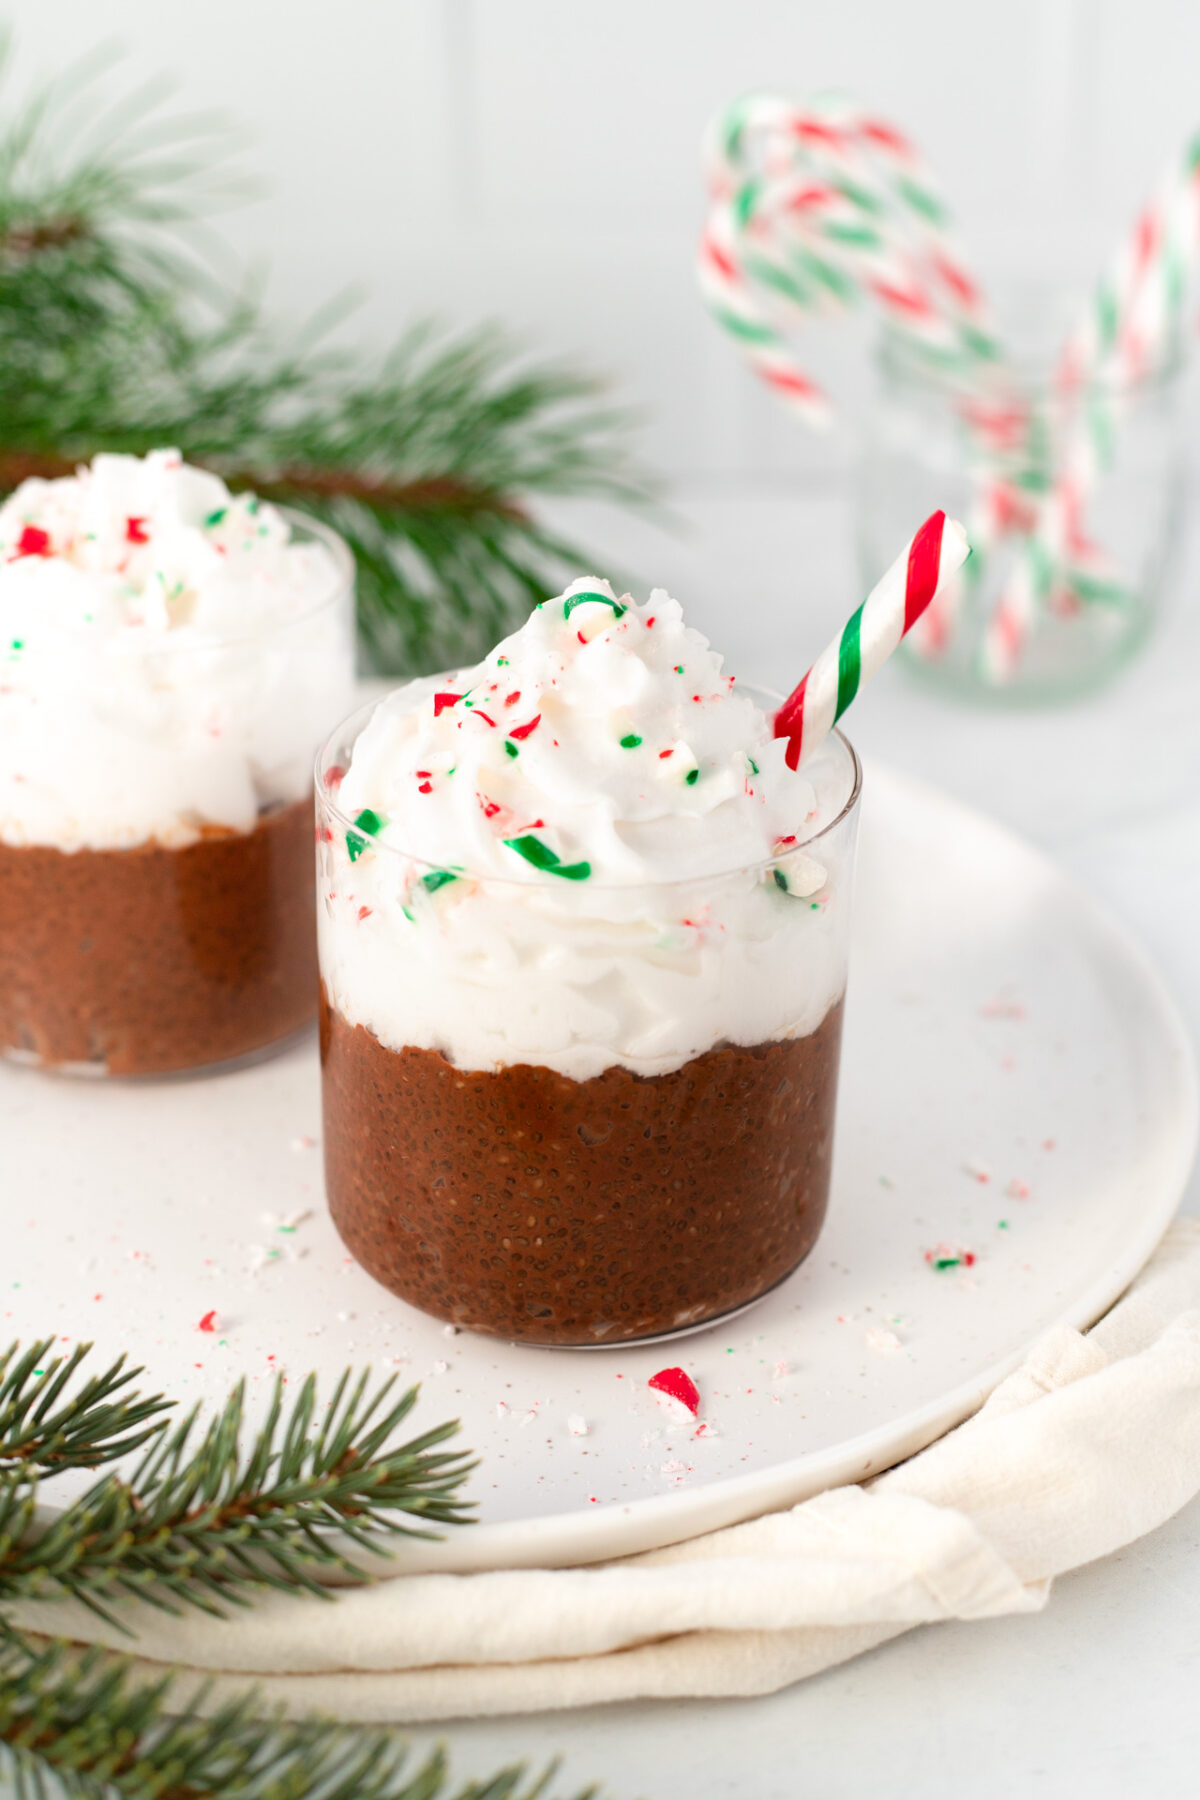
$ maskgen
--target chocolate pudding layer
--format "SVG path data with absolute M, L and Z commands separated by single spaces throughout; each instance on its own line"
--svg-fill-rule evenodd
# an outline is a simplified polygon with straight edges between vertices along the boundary
M 485 1072 L 458 1069 L 433 1050 L 388 1050 L 368 1029 L 349 1025 L 321 994 L 326 1184 L 332 1217 L 349 1251 L 376 1279 L 412 1305 L 465 1328 L 530 1343 L 577 1345 L 634 1340 L 711 1320 L 764 1294 L 803 1260 L 820 1232 L 828 1196 L 842 1013 L 839 1001 L 812 1034 L 748 1047 L 719 1046 L 667 1074 L 642 1077 L 616 1065 L 583 1082 L 527 1063 Z
M 53 847 L 0 845 L 0 1049 L 50 1066 L 86 1064 L 113 1075 L 163 1074 L 235 1060 L 291 1036 L 312 1020 L 316 1001 L 315 906 L 313 887 L 313 817 L 311 797 L 264 814 L 250 833 L 213 829 L 183 849 L 149 843 L 130 849 L 61 851 Z

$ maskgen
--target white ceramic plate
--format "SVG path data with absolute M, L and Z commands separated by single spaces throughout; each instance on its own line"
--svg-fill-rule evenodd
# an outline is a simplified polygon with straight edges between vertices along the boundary
M 1022 842 L 936 793 L 876 767 L 868 771 L 834 1192 L 828 1225 L 808 1263 L 756 1310 L 673 1345 L 577 1352 L 517 1348 L 447 1331 L 389 1296 L 347 1259 L 322 1209 L 317 1056 L 311 1043 L 256 1069 L 206 1080 L 152 1084 L 90 1083 L 0 1069 L 3 1166 L 0 1224 L 0 1339 L 52 1332 L 145 1362 L 148 1382 L 186 1401 L 219 1399 L 242 1373 L 259 1398 L 279 1368 L 295 1376 L 368 1361 L 423 1383 L 418 1424 L 457 1415 L 482 1464 L 472 1483 L 481 1523 L 404 1554 L 404 1566 L 456 1568 L 585 1562 L 680 1539 L 870 1474 L 911 1453 L 972 1411 L 1041 1333 L 1060 1319 L 1085 1327 L 1114 1300 L 1148 1256 L 1177 1204 L 1193 1157 L 1198 1102 L 1191 1050 L 1175 1012 L 1143 956 L 1105 915 Z M 655 1370 L 680 1363 L 699 1385 L 705 1429 L 675 1419 L 646 1383 Z M 942 1249 L 974 1260 L 939 1270 L 926 1256 Z M 218 1330 L 197 1329 L 214 1308 Z

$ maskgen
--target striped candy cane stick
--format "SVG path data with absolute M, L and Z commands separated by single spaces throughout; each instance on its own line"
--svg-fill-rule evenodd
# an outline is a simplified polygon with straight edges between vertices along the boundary
M 1138 384 L 1171 368 L 1182 349 L 1182 337 L 1200 262 L 1200 133 L 1172 163 L 1151 201 L 1142 209 L 1066 344 L 1057 373 L 1057 402 L 1065 421 L 1045 492 L 1035 501 L 1033 518 L 1025 528 L 1023 560 L 997 601 L 982 644 L 981 673 L 996 686 L 1014 677 L 1041 614 L 1092 603 L 1118 610 L 1130 605 L 1134 596 L 1110 557 L 1088 537 L 1082 525 L 1089 500 L 1114 457 L 1121 427 Z
M 829 645 L 775 715 L 774 734 L 788 739 L 786 762 L 793 770 L 816 750 L 856 695 L 864 681 L 870 679 L 928 607 L 940 589 L 962 566 L 971 552 L 962 526 L 940 511 L 928 518 L 833 642 Z
M 1000 351 L 980 293 L 953 241 L 946 208 L 912 146 L 893 128 L 842 98 L 826 96 L 800 108 L 769 94 L 741 100 L 712 122 L 705 147 L 711 203 L 698 263 L 701 290 L 716 317 L 767 384 L 812 425 L 826 425 L 832 415 L 828 399 L 798 362 L 791 338 L 809 316 L 848 310 L 862 300 L 873 306 L 939 381 L 973 394 L 991 379 Z

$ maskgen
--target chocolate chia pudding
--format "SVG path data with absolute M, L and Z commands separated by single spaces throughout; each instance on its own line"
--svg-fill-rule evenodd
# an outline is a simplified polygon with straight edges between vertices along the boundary
M 210 827 L 194 844 L 178 849 L 148 844 L 125 850 L 63 852 L 50 846 L 0 847 L 0 1043 L 47 1066 L 90 1065 L 114 1075 L 162 1073 L 223 1063 L 294 1035 L 311 1022 L 316 1010 L 315 906 L 312 884 L 312 802 L 310 798 L 268 814 L 247 834 Z
M 812 1249 L 828 1204 L 859 776 L 853 750 L 835 733 L 797 771 L 759 698 L 722 673 L 720 660 L 661 590 L 641 605 L 590 579 L 539 608 L 478 667 L 411 684 L 346 722 L 318 759 L 318 926 L 327 1193 L 333 1219 L 352 1254 L 383 1284 L 412 1304 L 464 1327 L 533 1343 L 598 1346 L 693 1328 L 762 1296 Z
M 352 1255 L 384 1286 L 420 1309 L 476 1331 L 545 1344 L 611 1343 L 668 1332 L 736 1309 L 782 1280 L 809 1253 L 823 1222 L 828 1197 L 842 1010 L 839 1002 L 811 1035 L 744 1048 L 714 1048 L 668 1074 L 643 1078 L 617 1066 L 582 1082 L 525 1063 L 490 1072 L 458 1070 L 435 1050 L 388 1050 L 363 1026 L 348 1026 L 321 995 L 326 1180 L 333 1220 Z
M 227 1064 L 287 1041 L 316 1016 L 312 750 L 348 700 L 353 685 L 352 562 L 334 534 L 226 488 L 222 481 L 165 450 L 146 457 L 101 456 L 68 479 L 24 482 L 0 510 L 0 1056 L 68 1071 L 120 1075 L 163 1074 Z

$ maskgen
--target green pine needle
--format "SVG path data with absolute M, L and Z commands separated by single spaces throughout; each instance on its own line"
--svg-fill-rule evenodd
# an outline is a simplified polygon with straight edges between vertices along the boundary
M 630 415 L 606 403 L 595 380 L 559 365 L 529 362 L 497 327 L 457 333 L 425 323 L 408 329 L 382 358 L 335 350 L 326 341 L 336 305 L 289 346 L 249 294 L 220 285 L 214 247 L 196 235 L 197 220 L 238 187 L 221 157 L 227 145 L 211 121 L 172 120 L 156 91 L 119 99 L 90 130 L 79 125 L 103 72 L 91 65 L 77 82 L 59 83 L 0 127 L 0 492 L 32 474 L 54 477 L 104 449 L 138 453 L 168 445 L 231 482 L 313 513 L 344 534 L 357 560 L 361 639 L 375 666 L 408 674 L 473 660 L 589 559 L 544 531 L 529 505 L 540 494 L 589 495 L 643 503 L 652 486 L 626 454 Z

